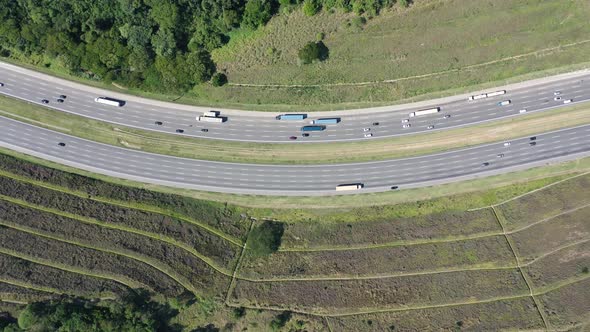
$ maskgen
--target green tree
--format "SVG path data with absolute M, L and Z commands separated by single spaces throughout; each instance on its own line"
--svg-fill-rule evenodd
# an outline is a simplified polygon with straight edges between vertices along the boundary
M 244 15 L 243 14 L 242 24 L 247 27 L 255 29 L 264 24 L 271 18 L 272 14 L 272 8 L 270 0 L 248 0 L 245 6 Z
M 310 42 L 303 47 L 303 48 L 299 50 L 298 55 L 299 61 L 303 64 L 309 64 L 315 61 L 322 61 L 326 60 L 329 56 L 329 50 L 321 40 L 317 42 Z
M 252 229 L 247 241 L 247 247 L 253 256 L 262 256 L 269 255 L 277 251 L 281 244 L 282 237 L 284 232 L 284 224 L 279 222 L 269 221 L 264 221 L 263 223 Z
M 163 57 L 170 57 L 174 55 L 176 48 L 176 42 L 173 35 L 171 31 L 165 30 L 158 30 L 158 32 L 151 37 L 151 43 L 153 47 L 156 54 Z
M 319 12 L 321 8 L 321 5 L 320 0 L 305 0 L 303 4 L 303 12 L 308 16 L 312 16 Z
M 212 76 L 211 80 L 211 84 L 216 87 L 217 87 L 225 85 L 228 81 L 227 77 L 225 74 L 221 73 L 216 73 Z

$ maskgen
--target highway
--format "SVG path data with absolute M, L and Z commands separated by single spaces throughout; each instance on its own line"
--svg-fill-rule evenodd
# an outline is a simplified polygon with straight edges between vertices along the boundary
M 346 141 L 363 140 L 412 134 L 430 130 L 443 130 L 519 115 L 519 110 L 526 109 L 527 113 L 540 111 L 562 106 L 565 99 L 572 99 L 576 103 L 590 100 L 590 72 L 581 72 L 535 83 L 526 84 L 510 90 L 504 95 L 469 102 L 466 96 L 458 96 L 444 99 L 443 103 L 427 105 L 421 102 L 419 107 L 414 105 L 373 108 L 360 110 L 331 112 L 330 117 L 341 117 L 341 123 L 329 126 L 324 132 L 314 132 L 308 137 L 302 137 L 300 128 L 316 117 L 311 113 L 306 121 L 275 120 L 276 113 L 251 112 L 219 109 L 222 115 L 228 116 L 228 121 L 222 124 L 210 123 L 204 124 L 194 119 L 201 113 L 212 108 L 196 107 L 152 101 L 141 98 L 122 95 L 63 80 L 0 62 L 0 82 L 4 83 L 0 93 L 51 108 L 57 111 L 62 111 L 116 124 L 180 135 L 226 140 L 257 142 L 286 142 L 294 144 L 310 142 Z M 110 96 L 127 100 L 122 108 L 95 103 L 94 98 L 99 96 Z M 407 117 L 410 112 L 435 106 L 441 107 L 441 112 L 437 114 L 412 118 Z M 498 107 L 497 102 L 510 99 L 512 104 Z M 57 97 L 62 94 L 68 96 L 63 103 L 57 103 Z M 410 128 L 402 128 L 402 119 L 409 119 Z M 368 128 L 373 137 L 365 138 L 363 128 Z M 554 100 L 554 91 L 561 91 L 560 100 Z M 486 90 L 491 93 L 503 87 Z M 41 104 L 42 99 L 48 99 L 48 104 Z M 182 129 L 184 133 L 176 133 L 176 129 Z M 201 132 L 204 127 L 209 132 Z M 297 140 L 289 140 L 294 135 Z
M 175 187 L 220 192 L 271 195 L 328 195 L 336 193 L 335 186 L 348 183 L 363 183 L 365 188 L 347 193 L 375 192 L 391 190 L 391 186 L 396 186 L 400 189 L 425 186 L 502 173 L 512 170 L 533 167 L 547 162 L 577 158 L 590 155 L 590 125 L 536 135 L 534 140 L 529 137 L 511 140 L 509 146 L 505 146 L 504 142 L 488 144 L 469 148 L 423 156 L 385 161 L 343 164 L 291 166 L 287 165 L 260 165 L 202 161 L 148 153 L 111 146 L 86 140 L 30 125 L 0 116 L 0 146 L 63 164 L 101 174 L 132 180 Z M 61 141 L 66 146 L 58 146 Z

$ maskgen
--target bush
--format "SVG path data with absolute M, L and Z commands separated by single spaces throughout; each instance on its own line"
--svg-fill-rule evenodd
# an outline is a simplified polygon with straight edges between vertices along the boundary
M 227 77 L 225 74 L 221 73 L 216 73 L 212 76 L 211 80 L 211 84 L 216 87 L 219 87 L 225 85 L 228 81 Z
M 284 327 L 285 326 L 287 322 L 289 322 L 292 316 L 292 312 L 288 311 L 285 311 L 275 317 L 270 323 L 270 328 L 271 326 L 272 331 L 277 331 Z
M 304 14 L 308 16 L 312 16 L 319 12 L 321 8 L 321 3 L 317 0 L 305 0 L 303 6 L 303 10 Z
M 266 221 L 261 224 L 252 230 L 248 238 L 247 245 L 250 250 L 252 255 L 257 256 L 262 256 L 269 255 L 277 251 L 281 244 L 281 241 L 284 230 L 284 224 L 279 222 L 270 221 Z
M 299 49 L 298 55 L 299 59 L 302 64 L 309 64 L 315 61 L 322 61 L 326 60 L 329 56 L 329 50 L 321 40 L 317 42 L 311 42 L 307 44 L 300 50 Z
M 405 8 L 407 8 L 409 5 L 409 0 L 398 0 L 399 5 Z

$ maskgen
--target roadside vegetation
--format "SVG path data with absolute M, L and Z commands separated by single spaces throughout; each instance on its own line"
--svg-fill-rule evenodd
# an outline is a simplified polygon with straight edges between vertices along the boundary
M 101 326 L 107 317 L 113 325 L 120 324 L 118 313 L 133 315 L 148 330 L 174 330 L 198 331 L 237 330 L 307 331 L 342 330 L 391 331 L 435 328 L 450 329 L 571 329 L 587 322 L 589 269 L 587 220 L 590 213 L 589 174 L 579 173 L 543 178 L 523 184 L 412 203 L 342 209 L 294 209 L 241 207 L 120 185 L 38 165 L 6 155 L 0 155 L 0 308 L 0 325 L 9 331 L 45 326 L 50 329 L 62 326 Z M 82 321 L 55 318 L 64 314 L 71 318 L 82 314 Z

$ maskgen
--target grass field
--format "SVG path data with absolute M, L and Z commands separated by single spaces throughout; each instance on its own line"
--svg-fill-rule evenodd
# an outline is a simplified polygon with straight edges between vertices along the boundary
M 176 319 L 191 330 L 214 322 L 214 326 L 236 329 L 288 331 L 295 330 L 320 331 L 382 331 L 450 329 L 562 329 L 580 326 L 587 321 L 589 268 L 587 214 L 586 201 L 575 198 L 575 192 L 583 196 L 590 175 L 551 178 L 505 191 L 483 191 L 473 195 L 387 206 L 378 209 L 360 208 L 338 213 L 331 209 L 313 212 L 320 218 L 313 221 L 284 220 L 284 231 L 278 251 L 262 256 L 247 245 L 251 230 L 263 222 L 248 217 L 266 214 L 273 210 L 214 203 L 181 196 L 147 191 L 66 173 L 2 155 L 0 166 L 0 294 L 0 307 L 18 313 L 18 303 L 50 298 L 65 293 L 97 297 L 115 297 L 139 286 L 151 290 L 161 301 L 171 301 L 180 312 Z M 470 211 L 465 208 L 467 197 L 493 205 Z M 539 205 L 541 199 L 555 207 Z M 519 215 L 516 210 L 536 212 Z M 276 328 L 278 319 L 285 327 Z
M 339 143 L 289 144 L 289 148 L 285 150 L 285 144 L 235 142 L 192 138 L 124 127 L 61 112 L 57 112 L 11 98 L 0 96 L 0 115 L 5 116 L 67 134 L 107 144 L 149 152 L 197 159 L 236 162 L 274 164 L 320 164 L 371 161 L 413 156 L 444 151 L 531 135 L 590 123 L 590 103 L 583 104 L 539 113 L 535 113 L 468 127 L 437 132 L 366 141 Z
M 226 46 L 212 53 L 220 69 L 227 72 L 231 84 L 223 88 L 202 87 L 194 92 L 198 98 L 220 103 L 243 104 L 255 108 L 293 109 L 293 103 L 300 109 L 322 109 L 367 106 L 449 89 L 467 90 L 469 86 L 494 81 L 501 81 L 522 74 L 589 61 L 586 56 L 590 50 L 587 36 L 590 29 L 585 23 L 590 12 L 590 7 L 586 1 L 578 0 L 564 2 L 546 1 L 505 0 L 497 1 L 421 0 L 406 10 L 385 11 L 365 24 L 355 24 L 353 14 L 325 13 L 309 18 L 298 11 L 273 18 L 265 28 L 255 33 L 237 33 Z M 318 33 L 325 33 L 324 42 L 330 50 L 330 57 L 326 62 L 305 66 L 297 65 L 297 51 L 306 43 L 315 39 Z

